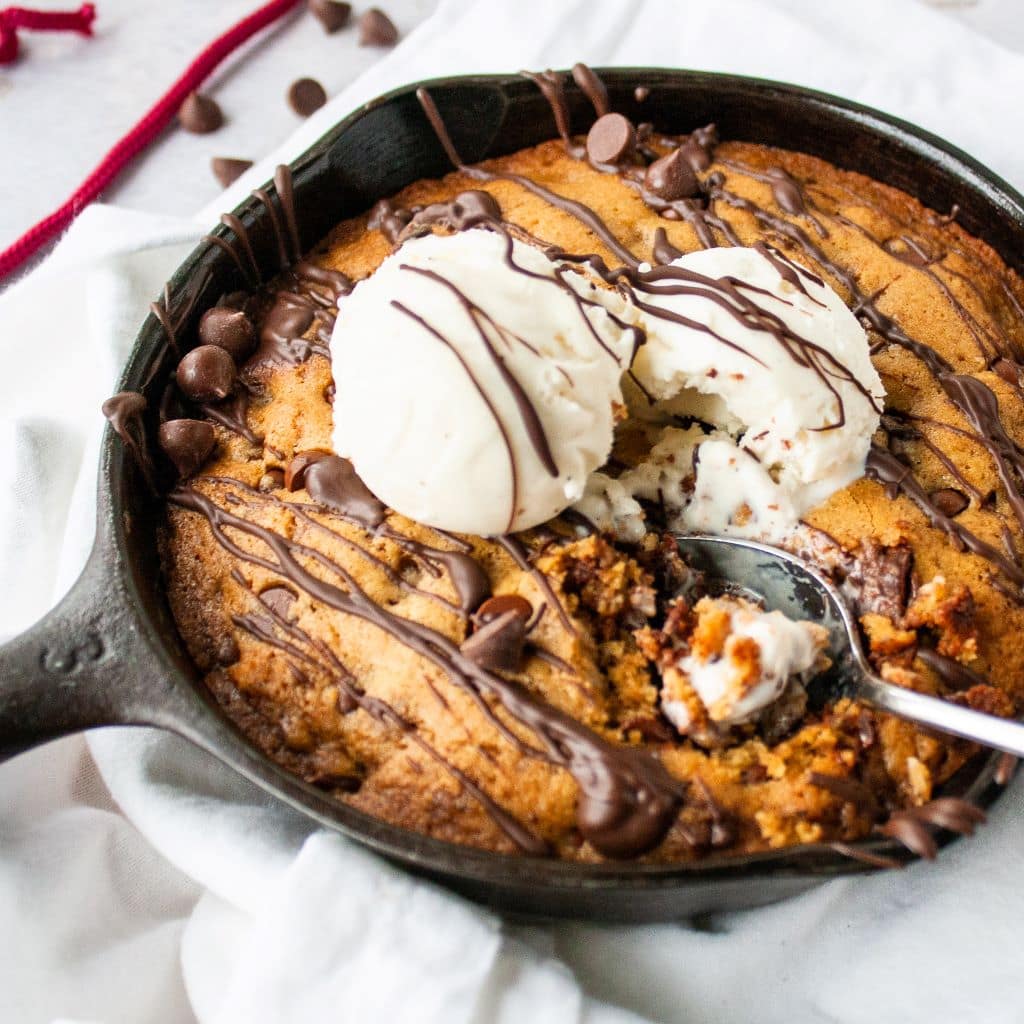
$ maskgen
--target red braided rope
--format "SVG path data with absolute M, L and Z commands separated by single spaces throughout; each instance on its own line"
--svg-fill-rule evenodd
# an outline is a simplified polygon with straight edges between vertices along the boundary
M 17 7 L 13 7 L 0 10 L 0 64 L 11 64 L 18 58 L 19 48 L 18 29 L 24 29 L 58 31 L 73 31 L 89 37 L 92 33 L 92 24 L 96 16 L 95 5 L 86 2 L 78 11 L 39 11 Z
M 40 11 L 18 7 L 11 7 L 0 11 L 0 26 L 12 29 L 24 28 L 34 30 L 55 30 L 74 31 L 86 35 L 91 35 L 91 25 L 95 18 L 95 5 L 86 2 L 78 11 Z
M 133 159 L 157 137 L 175 116 L 188 94 L 196 89 L 228 55 L 257 33 L 298 5 L 302 0 L 271 0 L 225 32 L 204 49 L 170 88 L 144 116 L 105 156 L 77 190 L 56 210 L 31 228 L 8 248 L 0 252 L 0 280 L 8 276 L 44 245 L 68 226 L 87 204 L 95 200 Z

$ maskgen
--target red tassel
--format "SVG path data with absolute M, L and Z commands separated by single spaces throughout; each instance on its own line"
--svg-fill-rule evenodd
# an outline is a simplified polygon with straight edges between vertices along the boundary
M 47 242 L 64 230 L 85 207 L 100 195 L 129 163 L 161 133 L 175 116 L 188 94 L 197 88 L 227 56 L 254 35 L 296 7 L 302 0 L 271 0 L 232 27 L 206 47 L 171 87 L 130 131 L 106 155 L 78 189 L 58 209 L 38 223 L 0 254 L 0 281 L 12 272 Z
M 92 25 L 96 15 L 95 6 L 91 3 L 84 3 L 78 11 L 38 11 L 26 8 L 12 7 L 0 10 L 0 64 L 8 64 L 16 60 L 19 50 L 17 30 L 22 29 L 41 31 L 71 31 L 87 36 L 92 36 Z

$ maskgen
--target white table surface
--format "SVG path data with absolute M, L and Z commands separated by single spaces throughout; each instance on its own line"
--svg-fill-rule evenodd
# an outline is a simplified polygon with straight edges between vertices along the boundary
M 96 0 L 99 14 L 92 40 L 64 34 L 22 33 L 22 58 L 14 65 L 0 68 L 0 249 L 8 244 L 67 197 L 113 143 L 143 114 L 209 40 L 256 7 L 255 0 Z M 332 96 L 378 59 L 382 50 L 358 47 L 355 25 L 329 36 L 301 5 L 299 14 L 290 16 L 227 61 L 206 87 L 225 110 L 226 125 L 214 134 L 199 136 L 172 127 L 104 196 L 104 200 L 157 213 L 190 214 L 215 198 L 220 188 L 208 166 L 213 155 L 256 159 L 285 139 L 300 121 L 284 101 L 287 88 L 298 76 L 316 77 Z M 1024 52 L 1024 5 L 1021 0 L 933 0 L 935 5 L 1011 48 Z M 437 0 L 383 0 L 382 4 L 403 33 L 410 30 L 435 9 Z M 78 0 L 33 0 L 33 7 L 72 8 Z M 893 0 L 893 3 L 924 3 L 928 0 Z M 356 2 L 356 14 L 367 5 Z
M 63 200 L 108 148 L 166 88 L 211 37 L 255 7 L 255 0 L 96 0 L 100 11 L 96 38 L 23 35 L 23 61 L 0 71 L 0 248 Z M 209 87 L 223 107 L 229 123 L 213 136 L 194 136 L 172 128 L 104 198 L 125 206 L 170 214 L 189 215 L 216 198 L 220 188 L 208 167 L 214 155 L 257 158 L 284 140 L 299 122 L 283 98 L 292 80 L 305 74 L 318 78 L 333 95 L 373 63 L 380 52 L 357 47 L 354 28 L 329 37 L 311 17 L 291 18 L 224 65 Z M 99 817 L 107 824 L 106 845 L 142 871 L 162 858 L 118 814 L 79 738 L 22 757 L 5 767 L 6 795 L 0 823 L 19 835 L 18 861 L 34 867 L 12 880 L 10 892 L 0 892 L 0 903 L 36 915 L 30 896 L 71 870 L 88 872 L 100 862 L 117 859 L 101 844 L 67 853 L 32 833 L 31 823 L 67 798 L 66 788 L 73 788 L 80 822 Z M 140 947 L 147 960 L 168 964 L 165 984 L 146 993 L 130 991 L 122 998 L 123 1021 L 145 1021 L 158 1003 L 166 1019 L 193 1020 L 176 961 L 182 925 L 175 923 L 153 930 Z M 978 0 L 974 4 L 937 5 L 1008 47 L 1024 53 L 1024 0 Z M 191 880 L 163 869 L 164 884 L 137 913 L 141 932 L 154 906 L 169 918 L 184 920 L 201 893 Z M 96 891 L 88 906 L 60 909 L 75 925 L 58 933 L 83 946 L 110 926 L 105 912 L 123 897 L 119 891 Z M 39 971 L 46 959 L 21 935 L 6 948 L 5 957 L 20 967 L 40 993 L 38 1019 L 43 1019 L 46 992 L 57 982 Z M 437 0 L 379 0 L 405 32 L 432 12 Z M 38 7 L 73 6 L 78 0 L 31 0 Z M 86 1004 L 84 967 L 82 979 L 65 979 Z M 810 6 L 837 0 L 804 0 Z M 925 0 L 890 0 L 894 5 Z M 588 981 L 599 991 L 601 978 Z M 48 929 L 58 934 L 56 919 Z

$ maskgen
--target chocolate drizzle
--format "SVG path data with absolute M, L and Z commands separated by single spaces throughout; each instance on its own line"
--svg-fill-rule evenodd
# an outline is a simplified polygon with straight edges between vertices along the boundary
M 385 510 L 346 461 L 326 453 L 306 465 L 302 482 L 314 504 L 291 502 L 233 481 L 212 481 L 232 488 L 223 507 L 196 486 L 177 490 L 170 502 L 206 518 L 218 542 L 241 562 L 270 571 L 281 581 L 257 596 L 255 611 L 235 618 L 236 626 L 293 657 L 298 684 L 320 671 L 339 684 L 341 706 L 364 709 L 375 721 L 400 731 L 461 783 L 519 848 L 534 855 L 551 852 L 545 842 L 516 820 L 418 733 L 416 723 L 383 701 L 366 693 L 334 653 L 291 621 L 295 593 L 368 622 L 437 667 L 475 702 L 503 737 L 526 755 L 569 771 L 580 787 L 578 822 L 581 833 L 606 857 L 636 856 L 660 842 L 681 808 L 685 790 L 648 751 L 613 745 L 499 674 L 534 656 L 569 674 L 572 666 L 525 638 L 549 605 L 568 632 L 576 629 L 547 577 L 536 568 L 522 542 L 511 536 L 496 538 L 545 596 L 532 622 L 509 609 L 487 618 L 480 607 L 490 596 L 490 580 L 465 541 L 444 534 L 458 550 L 435 548 L 397 533 Z M 716 213 L 716 203 L 745 211 L 781 246 L 756 244 L 784 280 L 809 297 L 807 284 L 823 280 L 788 256 L 787 249 L 848 289 L 854 308 L 886 345 L 898 345 L 921 360 L 972 427 L 971 433 L 949 424 L 932 424 L 967 436 L 990 452 L 1011 509 L 1024 528 L 1024 454 L 1002 426 L 997 395 L 977 378 L 961 375 L 937 351 L 910 336 L 877 306 L 884 290 L 866 295 L 853 272 L 830 259 L 807 231 L 827 239 L 830 223 L 847 220 L 816 208 L 813 187 L 778 167 L 761 174 L 779 211 L 802 220 L 804 228 L 729 191 L 720 170 L 708 174 L 717 138 L 712 125 L 693 133 L 645 187 L 643 161 L 655 160 L 646 128 L 638 132 L 637 154 L 598 168 L 618 175 L 664 218 L 688 223 L 702 245 L 742 244 L 734 229 Z M 794 360 L 814 370 L 827 384 L 838 377 L 857 384 L 847 369 L 773 318 L 745 285 L 732 279 L 713 280 L 665 266 L 681 255 L 661 228 L 654 234 L 653 257 L 660 266 L 648 271 L 592 208 L 554 192 L 524 176 L 464 166 L 428 93 L 419 89 L 420 102 L 452 164 L 476 182 L 512 182 L 584 225 L 625 266 L 610 270 L 599 256 L 552 252 L 552 256 L 583 265 L 634 300 L 647 314 L 678 320 L 643 298 L 661 294 L 700 294 L 740 322 L 771 334 Z M 315 354 L 326 356 L 337 301 L 353 287 L 346 275 L 302 260 L 291 176 L 281 167 L 275 175 L 276 199 L 263 189 L 253 194 L 265 206 L 284 279 L 260 325 L 258 351 L 251 362 L 300 363 Z M 889 409 L 884 427 L 889 447 L 873 446 L 866 471 L 892 495 L 904 494 L 954 543 L 985 558 L 1014 585 L 1013 595 L 1024 589 L 1024 571 L 1010 541 L 1005 552 L 970 532 L 957 519 L 971 497 L 980 506 L 983 496 L 913 420 Z M 344 567 L 298 541 L 245 518 L 240 510 L 263 502 L 285 508 L 306 528 L 326 531 L 378 568 L 393 584 L 435 600 L 477 630 L 461 645 L 374 602 Z M 935 270 L 942 261 L 908 233 L 872 241 L 894 258 L 929 276 L 961 319 L 985 363 L 1022 399 L 1019 362 L 1006 331 L 980 323 Z M 492 194 L 473 188 L 446 202 L 399 212 L 386 202 L 378 207 L 378 224 L 394 245 L 438 226 L 454 232 L 478 226 L 504 234 L 512 267 L 511 233 Z M 934 855 L 933 826 L 969 833 L 985 816 L 964 802 L 943 798 L 923 807 L 898 813 L 877 829 L 925 856 Z M 399 545 L 428 576 L 448 575 L 458 603 L 413 586 L 383 560 L 314 517 L 311 512 L 334 516 Z M 538 460 L 550 474 L 558 472 L 539 416 L 491 344 L 488 350 L 512 395 Z M 928 446 L 961 489 L 924 489 L 893 444 Z M 126 445 L 146 451 L 140 428 L 145 400 L 131 393 L 115 396 L 103 408 Z M 236 239 L 208 238 L 227 253 L 252 288 L 262 280 L 251 238 L 236 216 L 221 218 Z M 582 160 L 586 151 L 572 140 L 563 76 L 550 72 L 530 76 L 548 99 L 569 155 Z M 985 682 L 975 672 L 924 646 L 916 654 L 954 690 Z M 202 407 L 207 416 L 245 435 L 245 390 L 223 402 Z M 600 118 L 609 114 L 607 91 L 592 70 L 577 64 L 572 75 Z M 486 343 L 488 330 L 500 330 L 477 305 L 441 276 L 405 266 L 452 290 Z M 810 780 L 861 807 L 864 794 L 845 779 Z M 152 306 L 175 354 L 179 340 L 165 300 Z M 488 700 L 536 739 L 532 746 L 493 712 Z M 450 347 L 443 333 L 397 301 L 393 304 Z M 843 423 L 843 405 L 835 391 L 839 415 L 817 429 L 834 429 Z M 1008 304 L 1024 315 L 1013 289 L 1000 280 Z M 980 295 L 972 280 L 949 267 L 941 268 Z M 236 543 L 240 533 L 259 542 L 257 551 Z M 583 303 L 558 270 L 555 282 Z M 209 440 L 204 430 L 193 439 L 196 452 Z M 844 844 L 833 844 L 838 851 L 870 860 Z M 191 472 L 195 451 L 178 452 Z M 693 173 L 678 176 L 682 160 Z
M 961 799 L 952 797 L 939 797 L 922 806 L 909 808 L 895 813 L 882 825 L 876 826 L 876 831 L 901 843 L 914 853 L 925 859 L 934 859 L 938 851 L 938 846 L 930 828 L 941 828 L 964 835 L 972 835 L 976 827 L 985 822 L 986 816 L 981 809 Z
M 150 488 L 155 490 L 155 473 L 146 440 L 145 427 L 143 419 L 147 409 L 147 402 L 144 396 L 138 392 L 126 391 L 115 394 L 103 402 L 102 413 L 131 455 Z

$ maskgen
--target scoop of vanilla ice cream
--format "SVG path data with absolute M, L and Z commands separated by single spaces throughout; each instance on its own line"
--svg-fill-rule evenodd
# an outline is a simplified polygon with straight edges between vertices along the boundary
M 811 672 L 821 666 L 821 657 L 828 638 L 827 630 L 818 624 L 790 619 L 778 611 L 767 612 L 745 599 L 705 598 L 696 607 L 697 616 L 710 612 L 727 616 L 727 634 L 718 651 L 694 650 L 679 661 L 678 668 L 702 702 L 710 719 L 717 725 L 729 727 L 752 719 L 781 696 L 790 680 L 804 681 Z M 662 697 L 662 708 L 667 717 L 684 733 L 690 727 L 691 717 L 685 702 L 666 691 Z
M 801 515 L 862 474 L 872 435 L 877 427 L 884 391 L 872 363 L 866 333 L 838 295 L 819 278 L 753 248 L 715 248 L 684 255 L 671 264 L 682 276 L 645 275 L 637 289 L 638 321 L 648 336 L 631 369 L 644 395 L 630 397 L 631 412 L 646 420 L 671 422 L 681 416 L 699 419 L 706 426 L 685 431 L 668 428 L 640 466 L 622 475 L 613 503 L 604 477 L 592 479 L 580 509 L 604 529 L 625 522 L 634 534 L 636 511 L 625 508 L 622 492 L 664 504 L 676 528 L 781 541 L 795 528 Z
M 620 380 L 634 350 L 634 331 L 608 312 L 622 307 L 622 299 L 584 273 L 551 260 L 539 250 L 495 232 L 481 229 L 409 240 L 341 302 L 330 346 L 336 386 L 334 448 L 351 460 L 363 481 L 381 500 L 403 515 L 431 526 L 482 536 L 525 529 L 550 519 L 582 496 L 587 477 L 606 461 L 612 444 L 615 408 L 622 400 Z

